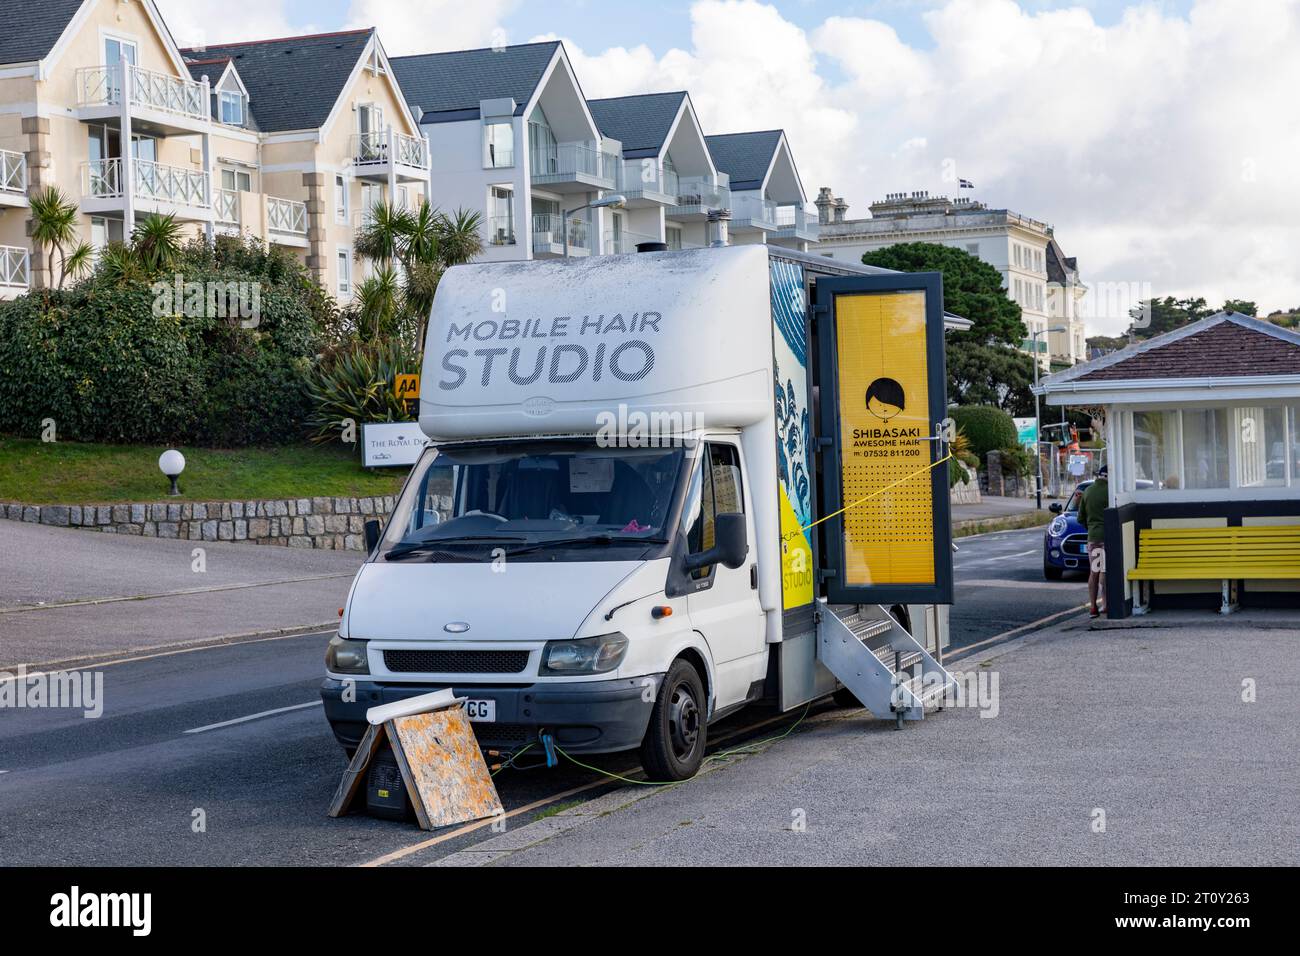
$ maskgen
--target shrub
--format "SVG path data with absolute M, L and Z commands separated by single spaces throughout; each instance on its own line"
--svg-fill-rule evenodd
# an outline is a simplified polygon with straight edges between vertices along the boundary
M 966 437 L 969 443 L 969 450 L 980 462 L 984 462 L 989 451 L 1015 446 L 1017 442 L 1017 430 L 1011 415 L 1001 409 L 991 406 L 958 406 L 949 410 L 957 427 Z
M 396 398 L 393 387 L 396 375 L 420 372 L 419 352 L 398 338 L 388 340 L 355 342 L 341 347 L 323 358 L 307 378 L 307 393 L 313 406 L 306 422 L 313 441 L 323 442 L 339 438 L 348 421 L 358 426 L 369 422 L 409 421 L 411 417 L 402 403 Z
M 33 437 L 41 433 L 43 419 L 54 419 L 59 438 L 79 441 L 221 445 L 263 444 L 298 440 L 310 407 L 305 388 L 327 309 L 302 268 L 282 252 L 261 252 L 242 242 L 217 248 L 198 241 L 181 250 L 175 263 L 185 282 L 260 282 L 260 314 L 257 328 L 242 328 L 237 317 L 188 316 L 182 308 L 155 315 L 155 292 L 143 269 L 125 268 L 132 251 L 120 246 L 102 260 L 94 275 L 70 289 L 34 292 L 13 301 L 0 312 L 0 431 Z
M 998 450 L 1001 457 L 1003 474 L 1024 478 L 1036 474 L 1036 463 L 1033 455 L 1020 446 L 1015 444 Z

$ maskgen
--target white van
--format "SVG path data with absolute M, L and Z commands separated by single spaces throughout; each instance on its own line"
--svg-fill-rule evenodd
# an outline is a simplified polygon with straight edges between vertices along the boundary
M 944 594 L 951 594 L 946 475 L 940 467 L 910 480 L 935 522 L 930 532 L 900 529 L 918 540 L 922 562 L 933 538 L 933 568 L 924 581 L 889 576 L 874 557 L 860 574 L 837 541 L 890 534 L 878 511 L 869 536 L 848 523 L 854 486 L 839 482 L 838 443 L 814 437 L 839 432 L 818 367 L 837 362 L 829 333 L 817 354 L 817 283 L 843 293 L 873 282 L 914 279 L 764 245 L 565 260 L 468 265 L 451 269 L 440 283 L 428 332 L 421 386 L 420 427 L 433 441 L 413 468 L 387 522 L 367 528 L 372 550 L 354 580 L 328 659 L 322 694 L 333 732 L 349 750 L 361 740 L 367 707 L 449 686 L 463 698 L 482 747 L 509 754 L 531 745 L 550 757 L 638 749 L 650 780 L 683 780 L 701 766 L 710 724 L 748 704 L 765 700 L 785 711 L 838 690 L 899 723 L 922 716 L 935 688 L 951 681 L 936 659 L 947 642 Z M 899 431 L 923 470 L 943 452 L 931 425 L 945 405 L 941 384 L 904 430 L 905 408 L 884 432 Z M 921 333 L 939 342 L 938 381 L 942 383 L 943 313 L 931 275 Z

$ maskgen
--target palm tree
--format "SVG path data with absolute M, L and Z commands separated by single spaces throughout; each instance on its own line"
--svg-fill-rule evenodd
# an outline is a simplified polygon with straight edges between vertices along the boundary
M 59 259 L 59 275 L 57 288 L 62 288 L 69 274 L 76 277 L 88 268 L 94 257 L 93 248 L 87 243 L 78 240 L 77 225 L 79 214 L 78 206 L 56 187 L 50 186 L 30 198 L 32 222 L 31 239 L 38 249 L 44 252 L 49 274 L 49 281 L 53 281 L 55 252 Z
M 388 305 L 397 299 L 395 266 L 400 266 L 405 282 L 400 291 L 401 315 L 415 324 L 421 349 L 434 295 L 443 272 L 451 266 L 469 262 L 483 251 L 481 234 L 482 216 L 477 212 L 460 209 L 448 216 L 423 200 L 414 211 L 398 210 L 384 203 L 377 203 L 371 213 L 370 223 L 355 240 L 354 247 L 359 256 L 374 261 L 381 272 L 387 268 L 395 273 L 377 284 L 378 273 L 357 287 L 363 324 L 375 335 L 381 334 L 381 326 L 374 319 L 388 314 Z
M 131 237 L 131 245 L 137 259 L 148 274 L 155 275 L 173 268 L 182 251 L 183 227 L 174 215 L 150 214 L 136 225 Z

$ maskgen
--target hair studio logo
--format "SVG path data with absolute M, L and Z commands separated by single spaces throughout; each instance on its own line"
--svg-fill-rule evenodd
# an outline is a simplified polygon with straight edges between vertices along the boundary
M 893 378 L 881 377 L 873 381 L 866 391 L 866 408 L 875 417 L 886 423 L 903 411 L 905 407 L 905 392 L 902 385 Z

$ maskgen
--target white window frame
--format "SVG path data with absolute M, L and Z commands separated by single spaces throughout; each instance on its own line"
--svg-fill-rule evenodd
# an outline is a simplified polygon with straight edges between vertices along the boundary
M 514 125 L 513 117 L 499 118 L 500 117 L 484 118 L 482 125 L 481 144 L 483 169 L 507 169 L 514 168 L 517 164 L 518 141 L 519 137 Z M 509 162 L 496 162 L 495 153 L 489 152 L 489 130 L 494 126 L 504 126 L 510 129 L 510 151 Z
M 352 272 L 352 248 L 347 245 L 339 245 L 336 250 L 336 290 L 340 299 L 350 299 L 353 293 Z
M 242 127 L 245 121 L 245 97 L 239 90 L 219 90 L 218 95 L 218 119 L 222 124 L 231 126 Z M 233 120 L 226 118 L 226 109 L 227 103 L 233 103 L 238 110 L 238 118 Z
M 334 177 L 334 203 L 335 223 L 340 224 L 347 224 L 349 220 L 350 208 L 350 182 L 347 176 L 337 172 Z

